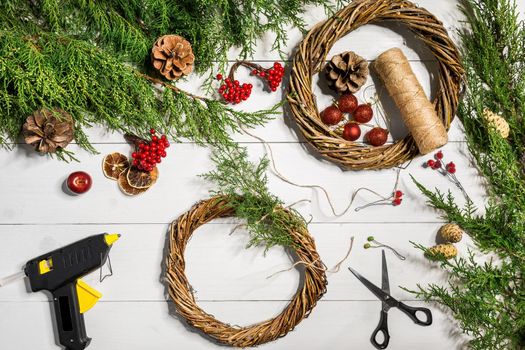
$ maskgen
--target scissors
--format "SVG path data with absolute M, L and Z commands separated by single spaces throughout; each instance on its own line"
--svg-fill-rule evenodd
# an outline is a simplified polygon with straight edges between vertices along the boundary
M 351 267 L 349 269 L 364 285 L 382 301 L 382 306 L 379 323 L 375 330 L 373 332 L 371 338 L 372 344 L 378 349 L 386 349 L 389 343 L 390 335 L 389 335 L 387 318 L 389 309 L 395 307 L 399 309 L 409 317 L 417 324 L 423 326 L 428 326 L 432 324 L 432 313 L 428 308 L 420 307 L 411 307 L 397 300 L 390 295 L 390 290 L 388 272 L 384 249 L 382 252 L 382 287 L 380 288 L 375 285 L 368 280 Z M 378 333 L 382 333 L 383 337 L 383 340 L 380 344 L 377 340 Z M 418 311 L 426 315 L 424 320 L 418 318 Z

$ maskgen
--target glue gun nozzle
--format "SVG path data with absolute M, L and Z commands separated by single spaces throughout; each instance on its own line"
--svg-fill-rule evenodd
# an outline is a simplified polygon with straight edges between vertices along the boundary
M 122 236 L 119 234 L 106 234 L 104 238 L 105 241 L 108 246 L 110 246 L 120 238 Z

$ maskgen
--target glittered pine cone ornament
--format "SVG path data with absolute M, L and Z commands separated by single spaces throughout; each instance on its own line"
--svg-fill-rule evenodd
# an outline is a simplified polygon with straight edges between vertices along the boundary
M 487 122 L 489 126 L 493 128 L 500 134 L 502 138 L 508 138 L 510 131 L 510 127 L 506 120 L 504 118 L 487 108 L 485 108 L 483 112 L 483 116 Z
M 191 45 L 187 40 L 180 36 L 176 35 L 166 35 L 157 39 L 152 49 L 151 56 L 153 65 L 167 80 L 175 80 L 192 72 L 195 58 Z
M 446 242 L 456 243 L 460 241 L 461 241 L 463 235 L 463 231 L 458 225 L 453 223 L 449 223 L 444 225 L 440 228 L 439 233 L 443 241 Z
M 333 89 L 341 93 L 349 91 L 353 93 L 357 92 L 366 81 L 369 73 L 368 62 L 362 57 L 351 51 L 347 51 L 333 57 L 325 66 L 325 74 L 328 81 L 328 85 Z
M 458 252 L 456 247 L 452 244 L 451 243 L 447 243 L 445 244 L 439 244 L 430 248 L 428 252 L 428 257 L 432 259 L 440 257 L 442 257 L 448 260 L 453 258 L 456 257 Z
M 59 108 L 51 110 L 43 108 L 35 112 L 27 118 L 23 126 L 23 135 L 26 143 L 35 147 L 35 150 L 42 154 L 49 153 L 54 153 L 59 148 L 64 148 L 74 139 L 74 126 L 73 119 L 69 113 Z

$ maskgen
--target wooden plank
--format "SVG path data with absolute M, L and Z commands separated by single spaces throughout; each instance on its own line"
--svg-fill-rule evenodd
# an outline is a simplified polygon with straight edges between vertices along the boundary
M 1 193 L 3 204 L 0 208 L 0 223 L 7 224 L 31 223 L 38 224 L 75 223 L 167 223 L 186 211 L 197 201 L 207 198 L 209 185 L 196 176 L 214 168 L 209 159 L 209 149 L 190 144 L 176 145 L 169 149 L 169 154 L 160 166 L 160 178 L 151 190 L 137 197 L 127 197 L 120 192 L 116 183 L 105 178 L 102 173 L 101 164 L 104 155 L 116 151 L 127 154 L 131 151 L 127 145 L 104 144 L 99 146 L 100 155 L 92 156 L 72 146 L 71 150 L 76 151 L 81 163 L 66 163 L 47 159 L 26 148 L 18 148 L 16 152 L 0 151 L 0 163 L 6 171 L 0 172 Z M 297 208 L 306 216 L 312 215 L 313 222 L 439 222 L 439 216 L 425 205 L 425 200 L 410 178 L 410 174 L 427 186 L 439 188 L 444 191 L 450 189 L 460 202 L 464 201 L 458 189 L 443 176 L 421 166 L 427 157 L 416 158 L 401 175 L 399 188 L 407 194 L 401 207 L 377 206 L 356 212 L 352 210 L 340 217 L 333 217 L 326 199 L 320 191 L 307 188 L 294 188 L 271 174 L 269 178 L 269 188 L 288 204 L 307 199 L 312 203 L 298 203 Z M 326 188 L 338 213 L 348 205 L 352 193 L 360 187 L 366 187 L 388 196 L 391 192 L 395 183 L 396 173 L 393 169 L 378 171 L 343 171 L 334 164 L 319 159 L 299 144 L 274 144 L 272 147 L 277 168 L 287 179 L 303 185 L 319 185 Z M 474 201 L 479 207 L 483 207 L 484 190 L 476 169 L 471 166 L 464 143 L 451 143 L 443 148 L 447 161 L 453 160 L 457 164 L 458 176 Z M 92 190 L 81 196 L 70 196 L 60 190 L 68 174 L 76 170 L 84 170 L 92 175 L 94 183 Z M 247 144 L 250 156 L 255 161 L 264 153 L 261 144 Z M 362 192 L 356 198 L 355 207 L 377 199 L 374 195 Z
M 103 301 L 161 301 L 166 299 L 165 286 L 162 282 L 168 226 L 163 224 L 129 225 L 100 224 L 96 225 L 0 225 L 0 277 L 15 272 L 28 260 L 90 235 L 102 232 L 120 232 L 122 237 L 111 251 L 111 260 L 115 275 L 99 283 L 99 270 L 83 279 L 104 294 Z M 395 297 L 411 300 L 413 295 L 402 290 L 398 286 L 414 289 L 419 282 L 423 285 L 434 282 L 443 283 L 443 272 L 423 257 L 421 252 L 413 247 L 410 241 L 429 246 L 434 245 L 440 224 L 432 223 L 419 223 L 411 224 L 400 223 L 396 224 L 310 224 L 309 229 L 314 238 L 321 258 L 328 268 L 328 292 L 322 299 L 328 301 L 347 300 L 376 300 L 374 296 L 356 279 L 347 271 L 346 266 L 352 266 L 372 281 L 379 284 L 381 279 L 381 249 L 364 250 L 363 245 L 371 234 L 379 241 L 392 246 L 408 258 L 402 262 L 387 250 L 387 257 L 392 292 Z M 279 247 L 271 248 L 265 255 L 263 247 L 245 248 L 248 243 L 248 234 L 241 229 L 230 235 L 235 225 L 219 221 L 203 226 L 196 231 L 189 244 L 185 255 L 186 263 L 186 274 L 200 301 L 232 300 L 289 300 L 294 294 L 299 284 L 300 273 L 295 269 L 270 276 L 280 271 L 289 269 L 293 263 L 288 252 Z M 19 282 L 0 289 L 0 301 L 44 301 L 48 298 L 42 293 L 28 293 L 25 283 Z M 354 246 L 348 260 L 343 263 L 339 272 L 335 274 L 332 269 L 347 254 L 351 236 L 355 237 Z M 467 238 L 457 245 L 460 252 L 466 255 L 468 248 L 472 248 L 472 242 Z
M 173 315 L 171 305 L 164 302 L 107 302 L 97 304 L 85 317 L 88 336 L 92 337 L 91 349 L 108 349 L 123 348 L 131 350 L 176 348 L 180 349 L 205 350 L 223 348 L 188 326 Z M 330 349 L 374 349 L 369 340 L 370 334 L 377 325 L 380 307 L 380 302 L 320 302 L 309 317 L 301 322 L 296 329 L 283 338 L 258 347 L 262 349 L 300 349 L 307 350 Z M 54 350 L 58 348 L 55 344 L 51 319 L 50 303 L 0 303 L 2 314 L 11 316 L 0 318 L 0 328 L 4 330 L 27 329 L 31 330 L 31 336 L 22 336 L 20 331 L 2 331 L 2 344 L 9 344 L 12 348 L 27 349 Z M 437 309 L 432 307 L 434 322 L 431 327 L 421 327 L 416 325 L 401 312 L 393 309 L 389 314 L 390 350 L 423 348 L 429 350 L 452 349 L 461 344 L 464 338 L 456 334 L 451 335 L 450 321 L 447 316 Z M 247 325 L 273 317 L 279 313 L 284 306 L 284 302 L 201 302 L 201 306 L 221 320 L 234 324 Z M 417 302 L 410 305 L 422 305 Z

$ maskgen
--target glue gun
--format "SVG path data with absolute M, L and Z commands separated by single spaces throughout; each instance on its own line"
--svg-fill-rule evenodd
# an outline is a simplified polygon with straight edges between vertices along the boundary
M 83 314 L 89 310 L 103 296 L 84 282 L 80 278 L 102 267 L 107 261 L 109 252 L 112 246 L 119 238 L 120 234 L 98 234 L 81 240 L 28 261 L 22 274 L 28 277 L 32 292 L 45 291 L 51 292 L 53 301 L 55 317 L 58 330 L 60 344 L 68 350 L 81 350 L 86 348 L 91 340 L 86 333 Z M 4 280 L 4 285 L 9 280 L 15 279 L 15 275 Z

